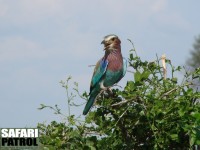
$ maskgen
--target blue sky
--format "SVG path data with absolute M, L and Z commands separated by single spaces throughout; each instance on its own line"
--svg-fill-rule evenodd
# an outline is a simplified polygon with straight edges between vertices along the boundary
M 131 45 L 127 40 L 127 38 L 131 39 L 134 43 L 138 53 L 142 58 L 151 61 L 155 59 L 156 55 L 160 56 L 165 53 L 167 57 L 176 65 L 184 65 L 186 60 L 189 56 L 189 52 L 194 41 L 194 37 L 200 34 L 200 18 L 199 11 L 200 1 L 176 0 L 126 0 L 122 1 L 110 0 L 103 0 L 99 1 L 95 0 L 76 1 L 62 0 L 31 0 L 33 1 L 21 0 L 16 1 L 8 0 L 0 0 L 0 103 L 0 114 L 1 118 L 0 127 L 21 127 L 30 126 L 35 127 L 38 122 L 50 121 L 58 118 L 50 110 L 38 111 L 37 109 L 41 103 L 49 105 L 57 104 L 67 113 L 67 106 L 65 89 L 59 84 L 59 80 L 65 80 L 70 74 L 73 78 L 73 81 L 79 82 L 80 91 L 88 91 L 93 69 L 87 66 L 94 63 L 103 55 L 103 48 L 100 43 L 105 35 L 112 33 L 118 35 L 122 42 L 122 49 L 124 57 L 128 57 L 129 52 Z M 119 84 L 124 85 L 128 79 L 132 79 L 132 75 L 129 72 Z M 78 114 L 82 114 L 82 108 L 73 110 Z M 82 100 L 76 99 L 82 103 Z

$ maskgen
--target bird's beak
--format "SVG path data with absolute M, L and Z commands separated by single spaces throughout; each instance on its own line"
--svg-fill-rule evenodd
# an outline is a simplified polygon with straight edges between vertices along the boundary
M 104 50 L 106 50 L 106 43 L 104 39 L 101 43 L 102 44 L 104 44 Z
M 104 50 L 107 50 L 109 47 L 111 43 L 110 43 L 107 41 L 104 40 L 100 43 L 103 44 L 104 44 Z
M 101 44 L 105 44 L 105 43 L 104 39 L 101 43 Z

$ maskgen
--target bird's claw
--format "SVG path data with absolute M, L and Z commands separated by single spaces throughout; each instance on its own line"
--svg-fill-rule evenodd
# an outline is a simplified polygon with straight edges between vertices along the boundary
M 107 90 L 109 93 L 113 95 L 112 89 L 109 87 L 108 86 Z

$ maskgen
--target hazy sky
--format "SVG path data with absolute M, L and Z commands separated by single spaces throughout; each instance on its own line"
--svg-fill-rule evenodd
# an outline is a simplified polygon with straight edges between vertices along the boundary
M 186 60 L 189 56 L 189 51 L 192 47 L 194 41 L 194 37 L 200 34 L 200 13 L 199 11 L 200 1 L 194 0 L 120 0 L 87 0 L 83 1 L 57 0 L 0 0 L 0 103 L 0 116 L 1 118 L 0 127 L 21 127 L 30 126 L 35 127 L 38 122 L 48 121 L 48 122 L 57 118 L 52 111 L 47 110 L 39 111 L 37 109 L 41 103 L 48 105 L 58 104 L 67 113 L 67 106 L 65 89 L 59 84 L 59 80 L 65 80 L 68 75 L 72 75 L 74 81 L 79 82 L 80 90 L 84 90 L 88 91 L 93 69 L 87 66 L 91 64 L 95 64 L 98 59 L 104 55 L 103 46 L 100 44 L 104 36 L 111 33 L 118 35 L 122 42 L 122 49 L 124 57 L 128 57 L 129 51 L 132 47 L 127 38 L 131 39 L 134 43 L 138 53 L 143 59 L 152 60 L 156 59 L 156 53 L 160 56 L 165 53 L 167 57 L 176 65 L 184 65 Z M 129 72 L 119 84 L 124 85 L 126 81 L 134 77 Z M 77 114 L 82 114 L 82 107 L 75 110 Z M 84 102 L 80 99 L 80 103 Z

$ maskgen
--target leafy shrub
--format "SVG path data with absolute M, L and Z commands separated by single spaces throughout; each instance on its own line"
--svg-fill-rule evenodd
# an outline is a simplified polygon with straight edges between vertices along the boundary
M 174 75 L 185 69 L 179 66 L 175 67 L 172 65 L 170 60 L 165 60 L 169 67 L 170 77 L 165 79 L 163 76 L 163 69 L 158 58 L 154 62 L 142 61 L 137 55 L 134 49 L 130 51 L 129 64 L 129 69 L 134 70 L 132 80 L 128 81 L 123 90 L 116 88 L 112 89 L 112 93 L 104 91 L 97 99 L 94 108 L 90 111 L 84 120 L 69 113 L 66 117 L 67 121 L 63 123 L 56 122 L 54 121 L 47 125 L 43 124 L 38 124 L 41 133 L 40 137 L 40 141 L 46 149 L 89 149 L 93 150 L 98 149 L 120 150 L 139 149 L 193 149 L 195 145 L 200 145 L 200 107 L 198 101 L 200 97 L 198 90 L 191 88 L 192 80 L 195 79 L 200 78 L 200 68 L 196 69 L 192 74 L 185 71 L 182 83 Z M 67 94 L 69 109 L 72 104 L 78 107 L 74 102 L 75 95 L 79 95 L 83 99 L 88 99 L 88 93 L 79 94 L 78 85 L 76 82 L 74 90 L 75 94 Z M 40 110 L 47 107 L 54 110 L 56 114 L 62 114 L 60 110 L 57 106 L 53 107 L 47 106 L 42 104 Z M 69 93 L 69 83 L 70 78 L 68 78 L 66 82 L 61 81 L 63 88 L 64 86 Z

